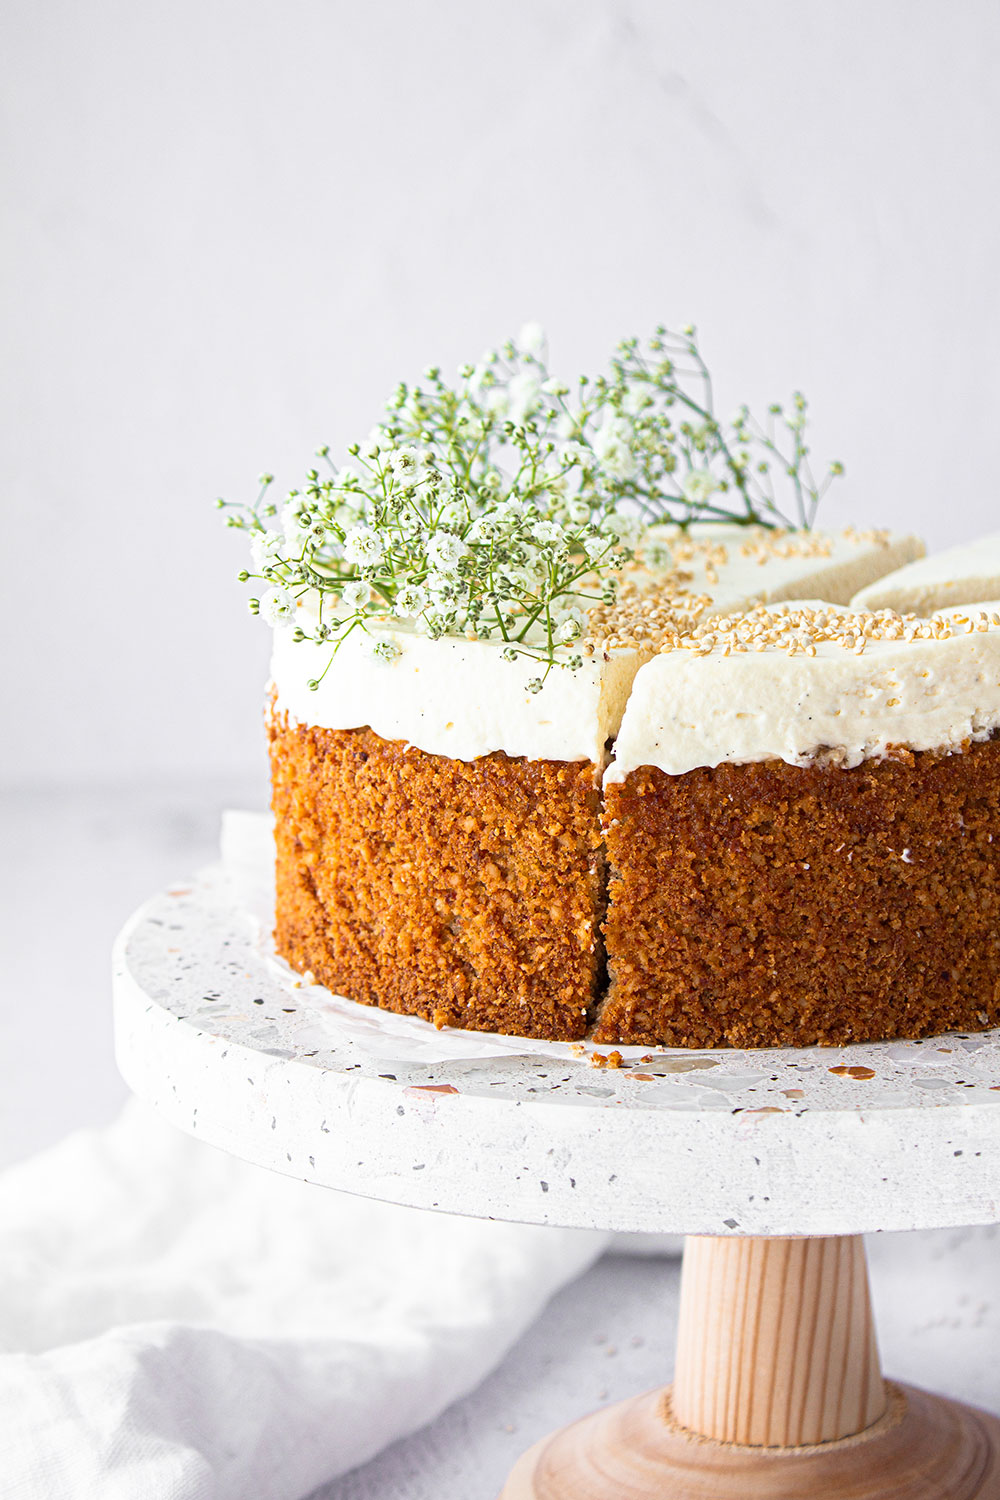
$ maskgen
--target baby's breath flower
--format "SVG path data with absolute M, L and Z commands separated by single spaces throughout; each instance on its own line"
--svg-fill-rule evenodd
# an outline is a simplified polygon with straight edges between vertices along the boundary
M 486 392 L 494 382 L 492 369 L 487 360 L 483 359 L 473 367 L 466 380 L 466 387 L 469 398 L 474 402 L 478 403 L 482 402 Z
M 394 450 L 388 456 L 387 465 L 397 485 L 401 487 L 414 487 L 428 478 L 428 465 L 431 455 L 414 447 L 406 446 Z
M 372 655 L 377 659 L 387 663 L 393 662 L 401 656 L 402 652 L 400 647 L 396 642 L 389 639 L 381 639 L 372 646 Z
M 691 469 L 685 477 L 682 486 L 682 491 L 686 499 L 694 505 L 699 505 L 709 500 L 719 487 L 719 482 L 713 474 L 706 470 Z
M 426 592 L 438 607 L 442 604 L 452 600 L 456 597 L 458 590 L 457 583 L 454 577 L 445 573 L 432 573 L 427 575 L 425 582 Z
M 346 534 L 343 544 L 343 553 L 346 561 L 361 567 L 369 568 L 378 564 L 384 555 L 386 542 L 382 535 L 369 525 L 357 525 Z
M 541 394 L 541 382 L 531 368 L 523 371 L 511 379 L 507 387 L 507 403 L 506 410 L 510 420 L 516 424 L 522 424 L 535 410 L 538 405 Z
M 649 389 L 645 385 L 638 384 L 626 391 L 622 403 L 622 410 L 632 416 L 638 416 L 648 407 L 653 405 L 654 399 Z
M 542 354 L 546 343 L 546 336 L 543 327 L 537 322 L 526 322 L 521 328 L 516 343 L 522 352 L 535 356 Z
M 264 530 L 255 532 L 251 539 L 251 552 L 255 568 L 258 573 L 271 566 L 278 560 L 283 550 L 284 540 L 280 533 Z
M 563 444 L 559 452 L 559 456 L 563 464 L 568 465 L 593 463 L 595 455 L 593 451 L 577 441 L 571 441 Z
M 473 544 L 487 542 L 502 529 L 501 523 L 495 513 L 487 513 L 476 518 L 470 525 L 466 533 L 466 541 Z
M 341 597 L 344 604 L 349 610 L 359 611 L 370 602 L 371 590 L 369 584 L 365 582 L 359 581 L 347 584 L 343 589 Z
M 487 410 L 497 416 L 502 417 L 506 415 L 510 404 L 510 400 L 507 388 L 495 384 L 485 391 L 485 405 Z
M 296 609 L 294 597 L 284 588 L 271 588 L 262 595 L 259 604 L 259 613 L 269 625 L 275 626 L 289 622 L 295 618 Z
M 432 568 L 444 573 L 452 572 L 468 550 L 463 540 L 448 532 L 439 532 L 431 537 L 427 544 L 427 559 Z
M 615 479 L 628 480 L 635 474 L 636 462 L 631 448 L 632 426 L 624 419 L 611 417 L 605 421 L 594 437 L 593 450 L 602 467 Z
M 621 543 L 631 548 L 637 544 L 643 532 L 646 528 L 642 518 L 636 514 L 620 511 L 616 514 L 614 523 L 616 532 Z
M 406 617 L 416 616 L 425 608 L 428 602 L 428 596 L 426 590 L 417 585 L 409 584 L 404 584 L 397 590 L 393 606 L 393 611 L 397 616 Z

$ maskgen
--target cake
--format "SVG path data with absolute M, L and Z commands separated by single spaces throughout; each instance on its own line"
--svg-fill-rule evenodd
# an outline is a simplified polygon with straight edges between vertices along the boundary
M 914 569 L 935 575 L 918 539 L 878 531 L 777 524 L 775 502 L 751 487 L 751 443 L 778 450 L 741 408 L 732 425 L 670 426 L 680 380 L 665 357 L 654 382 L 628 345 L 592 406 L 574 413 L 540 361 L 509 346 L 505 379 L 470 368 L 457 395 L 430 371 L 431 395 L 401 386 L 388 423 L 351 451 L 362 467 L 290 492 L 275 533 L 264 498 L 233 521 L 253 531 L 255 565 L 269 592 L 251 603 L 276 627 L 268 710 L 276 848 L 276 948 L 295 970 L 354 1000 L 444 1025 L 555 1040 L 679 1047 L 797 1045 L 980 1029 L 1000 1019 L 1000 605 L 923 617 L 865 602 L 899 597 Z M 806 475 L 802 397 L 785 420 L 796 444 L 787 468 L 806 524 L 822 491 Z M 982 580 L 946 560 L 947 587 L 983 594 Z M 491 441 L 522 454 L 514 479 L 503 478 Z M 675 482 L 678 451 L 689 469 Z
M 674 555 L 652 586 L 640 568 L 618 607 L 596 614 L 601 641 L 584 644 L 584 664 L 577 672 L 554 672 L 539 693 L 529 693 L 493 645 L 391 632 L 398 654 L 389 662 L 374 661 L 363 640 L 346 641 L 317 690 L 307 687 L 319 669 L 320 646 L 294 641 L 291 625 L 278 627 L 273 664 L 274 700 L 269 714 L 277 843 L 277 945 L 289 962 L 338 993 L 448 1025 L 575 1041 L 594 1031 L 600 1041 L 668 1042 L 673 1045 L 792 1040 L 795 1024 L 747 1023 L 685 1025 L 658 1008 L 656 1022 L 637 1019 L 636 983 L 650 985 L 648 965 L 662 966 L 662 949 L 647 938 L 636 948 L 636 901 L 661 937 L 670 929 L 662 903 L 675 901 L 671 839 L 659 831 L 652 864 L 642 873 L 627 852 L 654 804 L 637 792 L 637 776 L 622 772 L 650 691 L 669 716 L 673 689 L 657 699 L 658 674 L 668 665 L 662 615 L 703 643 L 722 611 L 752 608 L 752 586 L 769 595 L 813 591 L 828 577 L 828 592 L 849 596 L 857 579 L 917 551 L 914 539 L 867 534 L 721 538 L 715 531 L 710 538 L 675 540 L 690 584 L 679 593 Z M 709 671 L 705 657 L 677 650 L 687 665 Z M 694 974 L 689 943 L 678 972 Z M 645 775 L 658 775 L 649 749 Z

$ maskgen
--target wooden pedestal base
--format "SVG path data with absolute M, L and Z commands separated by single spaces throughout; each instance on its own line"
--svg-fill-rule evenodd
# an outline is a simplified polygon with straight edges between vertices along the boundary
M 500 1500 L 812 1500 L 1000 1500 L 1000 1419 L 936 1395 L 882 1381 L 871 1316 L 863 1243 L 857 1236 L 822 1239 L 689 1239 L 685 1252 L 675 1385 L 616 1404 L 554 1433 L 524 1454 L 507 1481 Z
M 889 1409 L 867 1432 L 832 1442 L 793 1448 L 766 1448 L 723 1443 L 697 1435 L 675 1422 L 668 1389 L 651 1392 L 597 1412 L 541 1441 L 521 1457 L 502 1492 L 502 1500 L 814 1500 L 1000 1500 L 1000 1419 L 912 1388 L 889 1385 Z

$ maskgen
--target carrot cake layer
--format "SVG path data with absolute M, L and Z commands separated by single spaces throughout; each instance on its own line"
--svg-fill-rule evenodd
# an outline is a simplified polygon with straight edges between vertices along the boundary
M 547 1038 L 577 1039 L 585 1034 L 602 967 L 601 936 L 605 883 L 599 815 L 599 771 L 592 762 L 511 758 L 499 751 L 468 762 L 432 754 L 365 729 L 331 730 L 291 722 L 279 711 L 270 724 L 277 859 L 276 943 L 292 966 L 346 997 L 449 1025 Z
M 795 1045 L 924 1036 L 952 1029 L 979 1030 L 1000 1021 L 1000 741 L 994 739 L 951 754 L 901 751 L 848 768 L 826 762 L 795 767 L 779 760 L 702 767 L 674 776 L 648 766 L 607 787 L 607 847 L 611 873 L 606 930 L 610 987 L 595 1033 L 598 1040 L 688 1047 Z

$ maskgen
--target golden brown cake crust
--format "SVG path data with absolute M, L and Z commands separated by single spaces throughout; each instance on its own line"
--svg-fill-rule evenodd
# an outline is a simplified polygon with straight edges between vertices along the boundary
M 575 1039 L 585 1034 L 603 964 L 600 930 L 605 885 L 597 769 L 592 763 L 516 760 L 499 753 L 469 763 L 427 753 L 364 729 L 339 731 L 294 724 L 277 714 L 270 727 L 277 861 L 276 943 L 279 951 L 298 971 L 310 971 L 328 988 L 353 999 L 445 1024 L 537 1037 Z
M 994 739 L 953 754 L 903 752 L 847 770 L 820 764 L 799 768 L 778 761 L 700 768 L 675 777 L 645 766 L 608 789 L 605 812 L 611 873 L 606 938 L 611 986 L 594 1034 L 599 1041 L 690 1046 L 802 1045 L 930 1035 L 953 1029 L 981 1030 L 1000 1021 L 1000 740 Z

